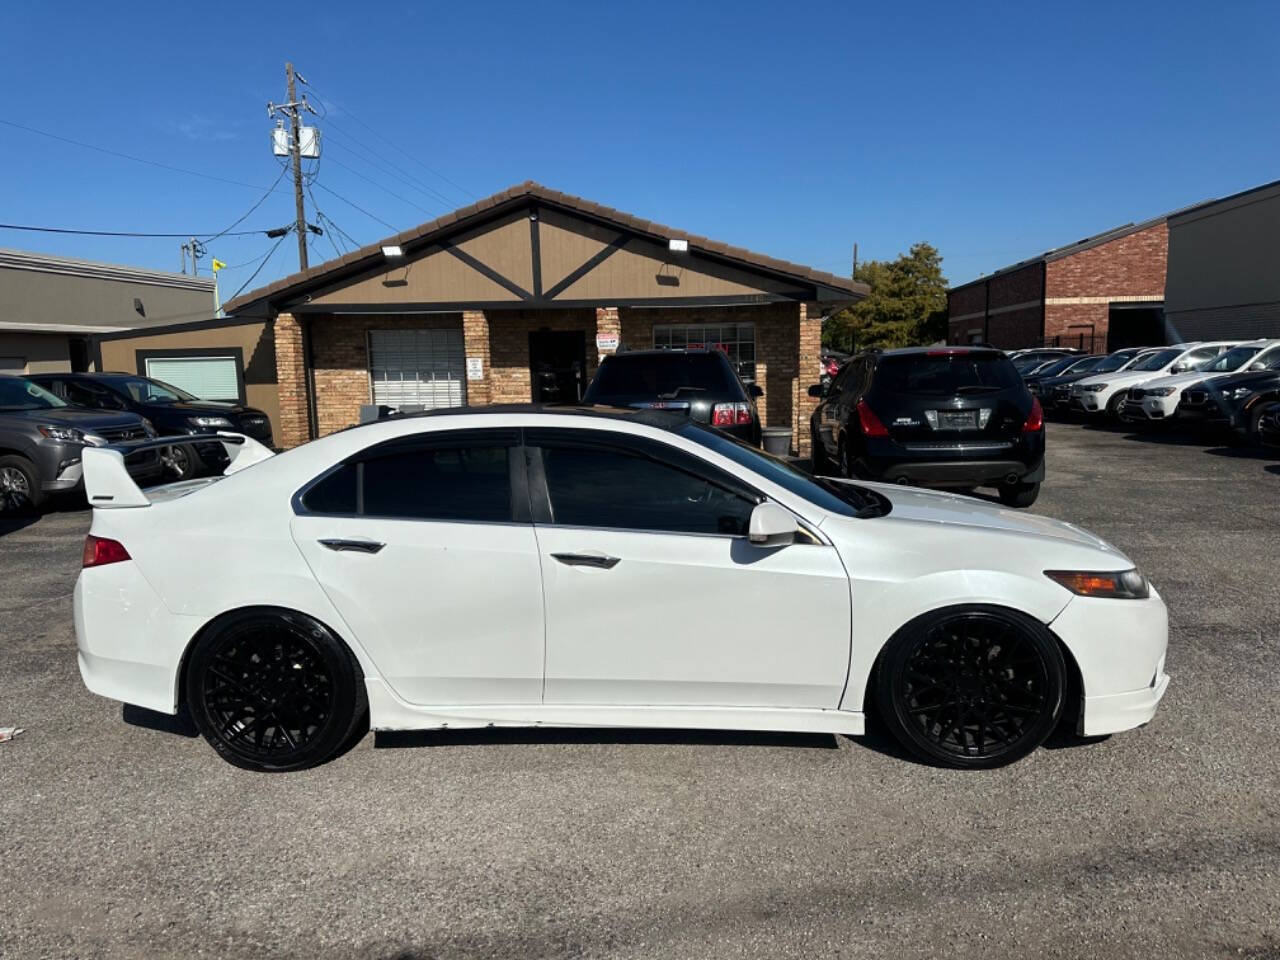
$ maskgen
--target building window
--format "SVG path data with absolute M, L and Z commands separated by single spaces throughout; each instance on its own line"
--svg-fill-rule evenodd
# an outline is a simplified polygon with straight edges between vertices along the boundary
M 653 330 L 653 347 L 661 349 L 680 349 L 691 347 L 698 349 L 720 349 L 726 353 L 739 376 L 745 383 L 753 383 L 755 379 L 755 334 L 754 323 L 693 323 L 689 324 L 655 324 Z
M 420 329 L 416 330 L 373 330 L 369 334 L 370 377 L 373 403 L 390 406 L 419 405 L 428 409 L 466 405 L 465 361 L 462 331 L 457 329 Z
M 235 354 L 221 354 L 212 350 L 209 355 L 193 356 L 166 356 L 159 350 L 156 355 L 148 356 L 145 351 L 140 351 L 142 363 L 140 373 L 147 377 L 176 387 L 200 399 L 222 401 L 242 401 L 242 371 L 240 357 Z

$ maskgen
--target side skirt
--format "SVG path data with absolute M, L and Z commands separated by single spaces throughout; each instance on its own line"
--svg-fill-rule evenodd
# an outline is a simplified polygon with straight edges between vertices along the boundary
M 641 706 L 541 704 L 438 706 L 417 706 L 406 703 L 395 696 L 380 679 L 366 677 L 371 729 L 379 731 L 394 731 L 496 727 L 621 727 L 799 732 L 863 735 L 866 729 L 864 713 L 837 710 L 701 706 Z

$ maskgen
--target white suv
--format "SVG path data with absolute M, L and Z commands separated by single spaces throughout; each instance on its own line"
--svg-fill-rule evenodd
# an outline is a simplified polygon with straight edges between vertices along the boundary
M 1125 416 L 1155 420 L 1164 420 L 1173 416 L 1180 400 L 1182 389 L 1191 383 L 1214 379 L 1213 375 L 1224 376 L 1249 369 L 1265 369 L 1270 362 L 1280 356 L 1280 338 L 1242 343 L 1225 351 L 1190 371 L 1157 378 L 1131 390 L 1122 411 Z
M 1158 377 L 1192 370 L 1235 345 L 1240 341 L 1224 341 L 1203 343 L 1186 343 L 1155 349 L 1136 359 L 1122 371 L 1112 374 L 1101 374 L 1085 378 L 1072 386 L 1072 399 L 1084 412 L 1092 414 L 1108 414 L 1118 419 L 1125 416 L 1122 407 L 1126 401 L 1130 390 Z

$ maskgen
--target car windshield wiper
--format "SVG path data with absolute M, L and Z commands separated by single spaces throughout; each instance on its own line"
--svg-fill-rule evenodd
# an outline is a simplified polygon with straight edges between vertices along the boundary
M 979 393 L 994 392 L 1002 390 L 1002 387 L 995 385 L 989 385 L 974 384 L 961 386 L 956 389 L 956 393 L 960 394 Z
M 658 394 L 659 399 L 676 399 L 683 391 L 696 392 L 706 392 L 706 388 L 695 386 L 681 386 L 668 393 L 662 393 Z

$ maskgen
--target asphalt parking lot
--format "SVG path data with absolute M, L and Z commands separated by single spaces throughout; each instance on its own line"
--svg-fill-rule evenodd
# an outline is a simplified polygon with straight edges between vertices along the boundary
M 1150 726 L 1088 745 L 1060 741 L 1012 767 L 981 773 L 938 770 L 905 759 L 882 738 L 550 731 L 433 735 L 365 741 L 330 765 L 300 774 L 267 777 L 239 771 L 181 732 L 125 722 L 120 706 L 87 693 L 76 671 L 70 601 L 88 512 L 56 512 L 26 526 L 0 528 L 0 725 L 19 724 L 27 733 L 0 747 L 0 957 L 335 956 L 416 958 L 567 956 L 669 957 L 1204 956 L 1280 958 L 1280 761 L 1276 714 L 1280 672 L 1280 459 L 1262 452 L 1050 423 L 1048 481 L 1034 510 L 1081 524 L 1122 546 L 1161 590 L 1171 610 L 1170 691 Z

